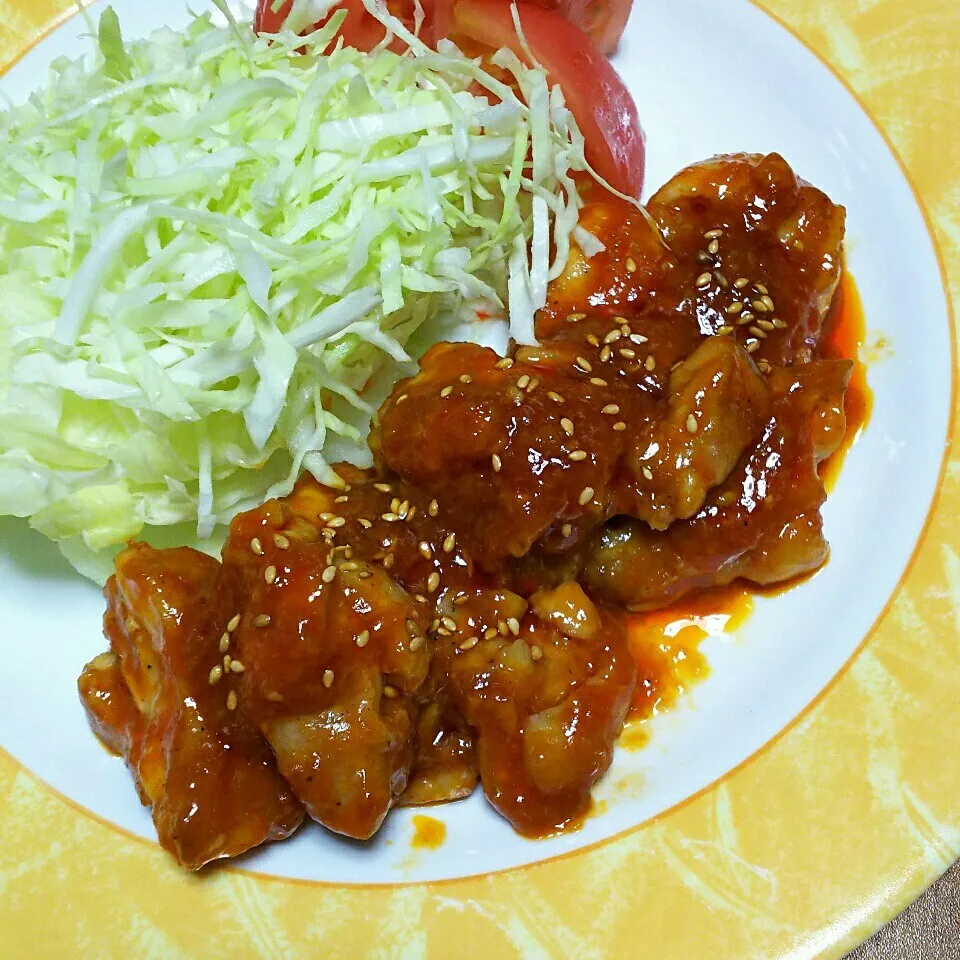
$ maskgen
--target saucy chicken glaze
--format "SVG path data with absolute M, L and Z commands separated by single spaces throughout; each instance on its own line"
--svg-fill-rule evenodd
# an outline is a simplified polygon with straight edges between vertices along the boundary
M 423 356 L 418 374 L 398 384 L 382 407 L 370 437 L 374 469 L 339 466 L 340 488 L 303 476 L 291 494 L 235 518 L 220 562 L 189 549 L 158 550 L 136 543 L 121 553 L 106 591 L 109 651 L 88 664 L 79 687 L 95 733 L 127 761 L 164 845 L 189 869 L 290 834 L 305 814 L 339 834 L 372 837 L 392 806 L 436 803 L 470 795 L 479 782 L 492 805 L 520 832 L 534 837 L 577 825 L 589 809 L 591 788 L 607 768 L 636 689 L 651 682 L 626 639 L 625 611 L 661 609 L 683 595 L 742 579 L 759 585 L 783 582 L 820 567 L 829 555 L 819 512 L 826 495 L 817 469 L 845 437 L 844 395 L 853 364 L 822 354 L 822 331 L 841 273 L 844 212 L 776 156 L 732 155 L 691 166 L 659 190 L 644 212 L 595 188 L 580 220 L 607 248 L 589 260 L 575 250 L 537 319 L 538 345 L 513 347 L 505 358 L 473 344 L 439 343 Z

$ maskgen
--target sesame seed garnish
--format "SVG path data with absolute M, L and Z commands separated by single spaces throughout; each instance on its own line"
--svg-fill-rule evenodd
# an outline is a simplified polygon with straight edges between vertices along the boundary
M 561 532 L 564 537 L 568 537 L 572 534 L 573 528 L 570 523 L 564 523 L 561 528 Z
M 568 457 L 571 461 L 578 462 L 585 460 L 587 457 L 587 452 L 583 450 L 574 450 L 569 453 Z
M 226 700 L 226 708 L 231 712 L 236 710 L 238 702 L 236 692 L 232 690 L 228 694 Z
M 394 560 L 394 554 L 390 553 L 384 557 L 382 561 L 382 565 L 385 569 L 389 569 L 393 566 Z
M 252 621 L 253 626 L 260 628 L 268 626 L 272 621 L 271 615 L 262 613 L 255 616 Z
M 223 677 L 223 668 L 218 664 L 211 669 L 208 675 L 208 683 L 211 685 L 215 685 Z
M 653 372 L 656 366 L 656 361 L 652 354 L 647 356 L 646 360 L 644 362 L 644 368 L 649 372 Z
M 752 300 L 751 305 L 754 310 L 759 313 L 763 313 L 768 312 L 768 306 L 762 299 Z
M 585 358 L 578 356 L 576 358 L 575 365 L 585 372 L 590 373 L 592 370 L 592 366 L 589 361 Z
M 454 632 L 457 630 L 457 625 L 456 621 L 452 618 L 448 616 L 444 616 L 441 620 L 442 625 L 449 631 Z
M 279 549 L 284 550 L 290 548 L 290 541 L 284 534 L 275 533 L 273 536 L 274 545 Z M 346 500 L 346 496 L 341 499 Z
M 477 645 L 479 641 L 478 637 L 474 636 L 471 636 L 458 645 L 458 649 L 462 651 L 468 651 Z
M 631 327 L 624 321 L 620 328 L 622 335 L 626 337 L 630 336 L 632 332 Z M 621 320 L 624 318 L 617 318 Z
M 395 699 L 398 695 L 398 690 L 393 686 L 388 684 L 384 685 L 383 692 L 384 697 L 388 699 Z
M 567 316 L 566 321 L 572 323 L 577 322 L 585 318 L 586 314 L 582 313 L 572 313 Z
M 775 306 L 774 302 L 770 296 L 765 293 L 761 300 L 767 308 L 768 312 L 775 312 Z
M 261 542 L 258 538 L 255 537 L 251 540 L 250 547 L 253 553 L 258 556 L 263 556 L 263 548 Z
M 275 582 L 277 575 L 277 568 L 273 565 L 268 565 L 264 571 L 264 579 L 267 584 L 271 585 Z
M 631 274 L 637 271 L 637 265 L 632 257 L 627 257 L 625 261 L 625 268 L 627 272 Z
M 344 572 L 355 572 L 358 568 L 358 564 L 354 561 L 348 561 L 340 564 L 340 570 Z
M 395 522 L 399 520 L 399 518 L 396 513 L 388 511 L 381 515 L 381 519 L 387 522 Z
M 743 326 L 752 323 L 756 316 L 751 312 L 745 310 L 740 316 L 738 320 L 738 325 Z
M 605 345 L 600 352 L 599 357 L 602 362 L 606 362 L 610 360 L 612 356 L 612 351 L 610 345 Z
M 321 575 L 321 578 L 324 583 L 329 583 L 333 581 L 337 573 L 337 567 L 331 564 L 324 569 Z
M 719 270 L 714 270 L 714 277 L 718 284 L 722 289 L 725 289 L 730 285 L 725 275 Z
M 788 326 L 786 322 L 779 318 L 774 318 L 771 322 L 776 329 L 784 329 Z
M 707 248 L 708 253 L 712 255 L 716 255 L 719 250 L 719 243 L 717 239 L 713 239 L 709 244 Z
M 612 330 L 605 336 L 604 341 L 605 344 L 610 344 L 617 341 L 622 335 L 618 328 L 614 330 Z
M 421 541 L 418 546 L 418 549 L 421 555 L 426 559 L 431 559 L 433 551 L 430 544 L 425 541 Z
M 573 436 L 575 430 L 573 422 L 568 418 L 565 417 L 560 419 L 560 425 L 564 432 L 569 436 Z
M 733 285 L 736 290 L 741 290 L 750 284 L 747 278 L 740 277 L 735 281 Z
M 469 595 L 464 592 L 460 592 L 454 597 L 452 602 L 456 606 L 461 605 L 469 600 Z
M 327 522 L 327 526 L 332 529 L 340 528 L 344 526 L 346 522 L 345 518 L 341 516 L 336 516 Z
M 531 646 L 530 651 L 531 659 L 536 662 L 541 660 L 543 656 L 542 648 L 538 645 L 535 644 Z
M 334 680 L 334 672 L 329 668 L 324 670 L 322 677 L 322 682 L 325 688 L 329 689 L 332 685 Z
M 589 379 L 589 384 L 600 387 L 604 387 L 608 385 L 607 381 L 599 377 L 593 377 Z
M 434 571 L 429 576 L 427 580 L 427 589 L 428 593 L 432 593 L 436 591 L 439 586 L 440 580 L 439 574 Z
M 768 288 L 763 284 L 758 282 L 754 284 L 754 286 L 758 293 L 765 296 L 769 294 Z
M 430 517 L 436 517 L 438 513 L 439 507 L 437 500 L 433 499 L 430 503 L 428 507 L 428 513 Z
M 584 506 L 591 501 L 594 495 L 594 489 L 588 485 L 581 492 L 579 498 L 579 505 Z
M 230 668 L 231 672 L 239 674 L 245 672 L 245 667 L 243 663 L 239 660 L 235 659 L 231 661 Z
M 509 617 L 506 622 L 509 630 L 514 636 L 519 635 L 520 629 L 520 623 L 516 617 Z
M 222 661 L 224 673 L 230 670 L 232 659 L 228 653 L 226 656 L 225 654 Z
M 708 240 L 708 241 L 717 239 L 723 236 L 723 230 L 718 228 L 707 231 L 704 235 L 704 239 Z
M 498 454 L 494 454 L 491 456 L 491 460 L 494 472 L 500 472 L 502 466 L 502 462 L 500 457 Z
M 509 630 L 506 623 L 502 620 L 497 622 L 497 633 L 502 636 L 507 636 Z
M 627 427 L 627 423 L 620 421 L 613 425 L 613 430 L 619 432 L 625 431 Z
M 760 348 L 761 344 L 759 340 L 751 340 L 746 342 L 746 349 L 748 353 L 752 353 Z
M 641 345 L 648 342 L 648 337 L 638 334 L 634 333 L 629 335 L 630 341 L 638 345 Z
M 390 507 L 390 511 L 395 513 L 399 513 L 401 501 L 398 497 L 394 497 L 391 501 Z
M 241 621 L 241 614 L 237 613 L 228 622 L 226 626 L 226 631 L 229 633 L 235 632 L 239 626 Z
M 405 620 L 405 625 L 409 636 L 413 637 L 419 635 L 420 631 L 416 621 L 410 617 Z
M 522 374 L 515 383 L 517 387 L 522 390 L 526 388 L 530 382 L 530 376 L 526 374 Z
M 692 434 L 697 432 L 698 428 L 698 422 L 696 416 L 691 412 L 687 417 L 685 422 L 686 430 Z
M 695 286 L 699 289 L 702 289 L 706 287 L 710 284 L 712 277 L 711 272 L 704 272 L 698 276 L 695 282 Z
M 586 340 L 588 344 L 594 347 L 599 347 L 600 343 L 596 335 L 591 333 L 586 336 Z
M 410 652 L 416 652 L 425 644 L 425 638 L 421 635 L 417 635 L 411 639 L 409 646 Z
M 767 338 L 767 333 L 757 325 L 749 326 L 749 332 L 761 340 Z
M 456 543 L 456 533 L 450 533 L 445 539 L 443 543 L 443 548 L 444 552 L 449 553 L 454 550 Z
M 395 401 L 394 400 L 395 405 L 398 405 L 405 401 L 408 397 L 408 394 L 404 393 L 397 397 Z
M 361 649 L 366 646 L 370 638 L 370 630 L 365 629 L 357 635 L 355 642 L 357 647 Z
M 361 527 L 365 529 L 370 529 L 373 525 L 371 521 L 365 518 L 358 518 L 358 522 Z
M 514 364 L 514 360 L 511 358 L 503 358 L 494 365 L 495 369 L 502 370 L 510 369 Z
M 350 498 L 346 495 L 338 495 L 333 501 L 335 504 L 347 502 Z
M 775 324 L 768 320 L 764 319 L 757 320 L 757 326 L 766 332 L 770 332 L 776 329 Z
M 739 302 L 735 302 L 728 305 L 725 309 L 727 313 L 735 315 L 740 313 L 743 309 L 744 305 Z
M 548 391 L 547 396 L 554 402 L 560 404 L 564 403 L 564 398 L 560 394 L 553 391 Z
M 710 264 L 714 263 L 713 258 L 710 254 L 702 250 L 697 252 L 696 257 L 697 262 L 705 264 Z
M 527 394 L 534 392 L 539 385 L 540 381 L 538 377 L 533 377 L 530 381 L 527 388 Z
M 449 397 L 453 390 L 452 385 L 448 385 L 441 389 L 440 393 L 440 397 L 443 398 Z
M 632 359 L 636 357 L 636 353 L 633 349 L 627 348 L 623 348 L 618 350 L 618 354 L 622 357 L 628 359 Z
M 649 481 L 653 481 L 653 474 L 651 469 L 647 466 L 643 466 L 641 471 L 645 479 Z
M 727 324 L 724 324 L 718 327 L 716 332 L 718 335 L 725 336 L 733 333 L 735 328 Z
M 615 415 L 619 413 L 620 409 L 619 405 L 612 403 L 608 404 L 602 408 L 601 413 L 607 415 Z
M 490 627 L 485 630 L 483 635 L 485 639 L 489 640 L 495 638 L 498 634 L 496 627 Z
M 391 493 L 392 489 L 390 485 L 386 483 L 376 483 L 372 486 L 378 491 L 384 493 Z
M 460 383 L 464 384 L 468 384 L 472 383 L 472 377 L 468 374 L 463 374 L 458 377 Z
M 226 653 L 229 648 L 230 642 L 230 633 L 224 632 L 221 636 L 218 645 L 219 653 Z

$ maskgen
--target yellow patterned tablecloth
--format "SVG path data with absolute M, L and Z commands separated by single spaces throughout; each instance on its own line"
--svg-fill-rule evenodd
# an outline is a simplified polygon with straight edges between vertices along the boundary
M 379 957 L 577 958 L 583 960 L 643 956 L 660 960 L 837 957 L 897 912 L 960 855 L 960 554 L 960 462 L 952 454 L 944 475 L 937 515 L 893 605 L 861 651 L 813 707 L 761 753 L 687 804 L 617 840 L 557 860 L 484 878 L 398 888 L 344 888 L 271 879 L 219 869 L 201 881 L 183 875 L 154 844 L 129 838 L 62 799 L 0 751 L 0 957 L 205 958 Z M 761 6 L 788 25 L 846 81 L 890 139 L 926 208 L 955 306 L 960 286 L 960 3 L 950 0 L 762 0 Z M 0 0 L 0 66 L 22 52 L 70 5 L 64 0 Z

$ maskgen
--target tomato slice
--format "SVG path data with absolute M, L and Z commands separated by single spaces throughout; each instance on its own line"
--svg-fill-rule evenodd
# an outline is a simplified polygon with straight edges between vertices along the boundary
M 565 100 L 585 139 L 586 156 L 594 170 L 612 186 L 626 195 L 639 198 L 643 183 L 645 156 L 644 140 L 633 98 L 610 63 L 588 36 L 558 13 L 521 0 L 517 5 L 522 29 L 532 54 L 564 92 Z M 524 60 L 526 55 L 519 42 L 511 12 L 511 0 L 458 0 L 442 12 L 440 3 L 435 7 L 434 26 L 438 36 L 441 30 L 463 46 L 464 39 L 492 49 L 507 47 Z M 442 22 L 448 16 L 449 26 Z
M 632 0 L 526 0 L 537 6 L 553 11 L 579 28 L 588 35 L 603 53 L 609 54 L 614 51 L 627 23 L 632 5 Z
M 340 31 L 345 44 L 368 53 L 384 39 L 385 31 L 382 25 L 366 11 L 361 0 L 341 0 L 331 12 L 345 8 L 348 14 Z M 271 9 L 273 0 L 258 0 L 254 21 L 254 28 L 257 33 L 276 33 L 281 29 L 292 6 L 292 0 L 288 0 L 275 12 Z M 408 28 L 413 29 L 415 0 L 391 0 L 388 4 L 391 13 L 401 19 Z M 397 52 L 402 52 L 406 45 L 396 39 L 390 46 Z

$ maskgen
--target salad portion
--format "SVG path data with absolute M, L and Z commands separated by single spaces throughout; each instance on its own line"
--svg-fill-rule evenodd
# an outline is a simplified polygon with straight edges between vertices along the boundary
M 94 57 L 54 63 L 47 87 L 0 115 L 5 161 L 0 167 L 0 247 L 3 253 L 0 383 L 0 513 L 22 516 L 55 541 L 78 568 L 102 582 L 118 548 L 133 536 L 202 543 L 239 511 L 288 492 L 303 468 L 325 483 L 337 483 L 330 462 L 367 458 L 364 441 L 375 406 L 419 353 L 439 338 L 468 337 L 504 350 L 508 340 L 533 342 L 533 313 L 545 303 L 547 284 L 563 270 L 572 241 L 589 253 L 603 246 L 578 225 L 581 182 L 592 160 L 621 186 L 628 186 L 601 138 L 588 145 L 564 94 L 529 49 L 517 9 L 507 9 L 512 46 L 468 59 L 450 40 L 429 48 L 385 7 L 325 9 L 316 26 L 261 4 L 257 26 L 199 15 L 183 33 L 164 28 L 142 42 L 125 43 L 116 15 L 108 7 L 99 20 Z M 536 9 L 530 36 L 556 14 Z M 361 43 L 356 30 L 379 30 L 377 43 Z

